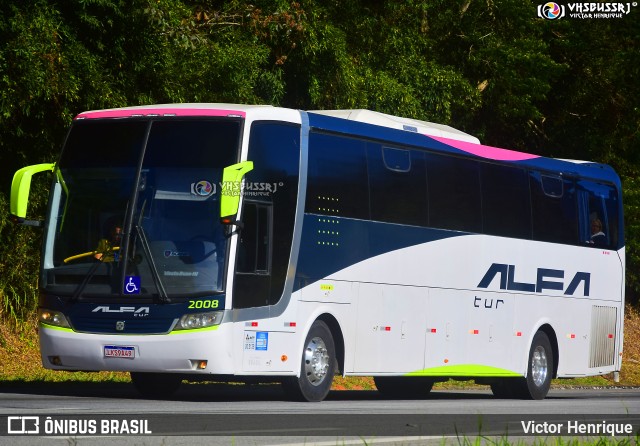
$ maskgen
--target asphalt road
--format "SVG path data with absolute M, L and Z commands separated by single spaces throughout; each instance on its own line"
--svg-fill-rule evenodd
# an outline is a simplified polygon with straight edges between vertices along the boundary
M 492 438 L 506 436 L 516 441 L 529 437 L 533 431 L 543 436 L 568 435 L 599 437 L 614 433 L 618 437 L 634 437 L 640 430 L 640 389 L 588 389 L 552 390 L 544 401 L 530 401 L 495 399 L 489 390 L 449 391 L 433 391 L 427 400 L 385 400 L 375 391 L 335 391 L 322 403 L 288 402 L 278 385 L 233 386 L 212 384 L 185 384 L 172 400 L 141 400 L 130 384 L 96 383 L 0 384 L 0 444 L 23 445 L 41 444 L 45 445 L 178 445 L 197 444 L 242 446 L 249 445 L 310 445 L 385 444 L 402 445 L 443 444 L 443 437 L 449 443 L 458 444 L 457 434 L 472 438 L 481 434 Z M 40 433 L 17 434 L 23 431 Z

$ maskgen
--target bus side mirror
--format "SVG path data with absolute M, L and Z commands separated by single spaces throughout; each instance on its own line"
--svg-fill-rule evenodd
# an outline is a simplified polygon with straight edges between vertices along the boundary
M 28 166 L 17 171 L 14 175 L 11 186 L 10 207 L 11 220 L 15 223 L 33 226 L 41 226 L 42 222 L 35 220 L 26 220 L 26 215 L 29 199 L 29 195 L 32 177 L 34 174 L 46 171 L 53 171 L 55 167 L 55 163 L 47 163 Z
M 223 225 L 234 225 L 242 228 L 242 223 L 237 221 L 237 216 L 239 209 L 240 196 L 242 192 L 241 187 L 242 180 L 245 174 L 253 169 L 253 161 L 245 161 L 227 167 L 223 169 L 222 183 L 220 193 L 220 220 Z

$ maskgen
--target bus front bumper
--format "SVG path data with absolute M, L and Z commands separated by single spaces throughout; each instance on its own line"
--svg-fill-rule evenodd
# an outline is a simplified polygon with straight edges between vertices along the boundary
M 231 353 L 225 346 L 230 346 L 232 331 L 230 326 L 224 325 L 181 333 L 157 335 L 113 335 L 82 333 L 41 324 L 39 328 L 40 348 L 43 366 L 48 369 L 74 371 L 124 371 L 213 374 L 233 374 L 233 359 Z

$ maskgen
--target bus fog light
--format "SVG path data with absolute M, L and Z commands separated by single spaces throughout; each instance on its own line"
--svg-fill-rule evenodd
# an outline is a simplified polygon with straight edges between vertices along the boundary
M 40 308 L 38 311 L 38 320 L 42 323 L 48 325 L 62 327 L 71 328 L 66 318 L 62 312 L 44 309 Z
M 187 314 L 183 315 L 175 326 L 174 330 L 186 330 L 204 328 L 219 325 L 222 319 L 222 313 L 220 310 L 215 312 L 197 313 Z
M 206 369 L 208 364 L 208 360 L 199 359 L 193 360 L 195 359 L 190 359 L 191 367 L 192 370 L 202 370 Z

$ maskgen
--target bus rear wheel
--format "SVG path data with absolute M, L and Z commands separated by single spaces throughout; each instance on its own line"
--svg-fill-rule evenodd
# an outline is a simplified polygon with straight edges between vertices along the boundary
M 432 388 L 434 381 L 430 378 L 415 376 L 378 376 L 374 378 L 374 382 L 379 392 L 386 398 L 405 398 L 418 399 L 427 397 Z
M 546 333 L 538 331 L 534 337 L 529 352 L 526 378 L 507 378 L 491 384 L 492 391 L 497 398 L 510 398 L 540 400 L 545 398 L 550 388 L 554 367 L 554 356 L 550 341 Z
M 305 340 L 301 363 L 300 377 L 285 377 L 282 384 L 285 391 L 290 398 L 300 401 L 318 402 L 324 400 L 330 391 L 336 367 L 336 357 L 334 340 L 331 331 L 323 321 L 317 320 L 312 326 Z
M 135 388 L 144 398 L 155 399 L 169 398 L 177 391 L 181 384 L 182 378 L 180 375 L 163 373 L 130 372 L 132 383 Z

